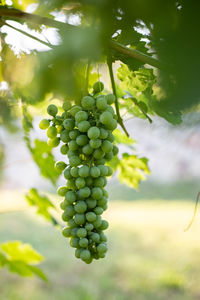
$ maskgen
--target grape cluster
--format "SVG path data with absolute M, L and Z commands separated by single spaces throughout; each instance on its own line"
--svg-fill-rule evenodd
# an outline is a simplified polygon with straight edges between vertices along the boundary
M 64 176 L 67 181 L 66 186 L 63 186 L 58 189 L 58 195 L 65 197 L 60 206 L 63 211 L 62 219 L 67 222 L 67 226 L 63 230 L 63 235 L 70 238 L 70 245 L 75 248 L 75 256 L 87 263 L 91 263 L 93 259 L 104 258 L 107 250 L 106 237 L 103 231 L 108 228 L 108 222 L 102 219 L 101 215 L 107 208 L 107 204 L 108 194 L 105 188 L 107 181 L 106 177 L 112 175 L 112 170 L 110 166 L 104 165 L 109 161 L 119 152 L 117 146 L 113 144 L 114 140 L 114 136 L 112 132 L 117 126 L 117 117 L 112 106 L 116 97 L 112 94 L 100 94 L 104 87 L 101 82 L 96 82 L 93 87 L 93 94 L 82 98 L 80 106 L 76 105 L 72 106 L 69 101 L 65 101 L 63 105 L 64 112 L 59 117 L 57 106 L 50 104 L 47 109 L 48 114 L 52 116 L 52 120 L 45 119 L 40 121 L 39 127 L 42 129 L 47 129 L 48 143 L 51 147 L 57 147 L 62 140 L 63 144 L 60 149 L 61 153 L 68 156 L 69 165 L 62 161 L 56 163 L 55 168 L 60 171 L 64 171 Z

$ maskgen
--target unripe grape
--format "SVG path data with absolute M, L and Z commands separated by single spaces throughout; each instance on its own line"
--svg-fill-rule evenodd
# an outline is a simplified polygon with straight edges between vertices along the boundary
M 101 97 L 99 97 L 96 101 L 96 105 L 98 109 L 103 111 L 106 110 L 107 106 L 108 106 L 105 96 L 101 95 Z
M 66 201 L 70 204 L 74 203 L 76 200 L 76 196 L 75 192 L 71 191 L 68 191 L 65 195 L 65 197 Z
M 51 138 L 55 138 L 57 135 L 57 130 L 55 126 L 52 126 L 48 128 L 47 131 L 47 137 Z
M 107 111 L 105 112 L 104 112 L 100 115 L 100 119 L 101 123 L 105 125 L 110 123 L 110 122 L 113 118 L 111 113 Z
M 62 234 L 66 237 L 70 237 L 71 235 L 71 229 L 67 227 L 66 227 L 62 230 Z
M 93 89 L 94 93 L 98 93 L 102 91 L 103 91 L 104 87 L 104 84 L 100 81 L 96 82 L 95 82 L 93 86 Z
M 64 211 L 62 215 L 62 220 L 66 222 L 68 221 L 69 223 L 69 221 L 71 217 L 71 215 L 70 217 L 66 211 Z
M 77 248 L 75 251 L 75 256 L 78 258 L 80 258 L 80 253 L 81 255 L 82 249 L 81 248 Z
M 85 222 L 85 215 L 84 214 L 80 214 L 76 213 L 74 217 L 74 220 L 77 225 L 83 225 Z
M 95 140 L 91 139 L 89 143 L 92 148 L 95 149 L 99 148 L 100 147 L 102 142 L 101 141 L 100 139 L 93 139 Z
M 102 150 L 106 153 L 107 153 L 111 152 L 113 148 L 113 144 L 107 140 L 104 140 L 101 146 Z
M 72 156 L 69 158 L 69 162 L 72 167 L 78 167 L 76 166 L 80 165 L 81 161 L 79 157 L 77 156 Z
M 70 141 L 69 132 L 67 130 L 63 130 L 60 135 L 60 138 L 62 142 L 67 143 Z
M 56 116 L 57 112 L 58 112 L 58 108 L 53 104 L 52 104 L 48 106 L 47 109 L 47 113 L 52 116 Z
M 87 230 L 84 228 L 79 228 L 77 231 L 77 235 L 79 238 L 83 238 L 87 236 Z
M 102 230 L 106 230 L 109 226 L 108 222 L 105 220 L 104 221 L 103 219 L 102 224 L 100 228 Z
M 62 161 L 59 161 L 55 163 L 55 168 L 57 171 L 61 171 L 62 172 L 66 167 L 66 163 Z
M 90 223 L 88 223 L 85 225 L 85 229 L 88 231 L 92 231 L 94 227 L 94 225 Z
M 80 194 L 78 195 L 82 198 L 88 198 L 90 196 L 91 192 L 89 188 L 87 187 L 83 187 L 85 188 L 81 188 L 78 193 Z
M 44 130 L 48 128 L 50 124 L 49 120 L 45 119 L 44 119 L 40 121 L 39 126 L 40 129 Z
M 91 186 L 93 185 L 93 181 L 92 177 L 89 177 L 85 178 L 86 185 L 90 187 Z
M 101 199 L 101 198 L 103 195 L 102 189 L 98 187 L 94 187 L 93 189 L 92 187 L 91 196 L 92 198 L 96 200 Z
M 94 108 L 95 104 L 95 100 L 90 96 L 86 96 L 82 98 L 81 103 L 82 107 L 87 110 L 90 110 Z
M 90 127 L 87 133 L 89 138 L 92 139 L 96 139 L 100 136 L 100 132 L 99 128 L 98 128 L 95 126 L 91 127 Z
M 114 156 L 118 154 L 119 150 L 117 146 L 115 144 L 113 147 L 113 154 Z
M 77 237 L 77 233 L 78 227 L 75 227 L 71 229 L 71 236 L 73 237 Z
M 57 125 L 56 127 L 58 135 L 59 134 L 64 130 L 64 127 L 61 125 Z
M 77 145 L 76 141 L 72 140 L 68 143 L 69 149 L 69 150 L 76 151 L 78 148 L 78 143 Z
M 65 129 L 70 131 L 71 130 L 73 129 L 75 124 L 74 120 L 70 119 L 66 119 L 63 121 L 63 125 Z
M 65 196 L 65 194 L 66 194 L 68 190 L 67 187 L 63 186 L 62 186 L 58 188 L 57 192 L 59 196 Z
M 83 248 L 86 248 L 88 245 L 88 239 L 86 238 L 81 238 L 79 241 L 79 246 Z
M 101 215 L 103 212 L 104 211 L 102 207 L 96 206 L 98 207 L 94 208 L 94 211 L 96 215 Z
M 79 201 L 75 204 L 74 208 L 76 212 L 82 214 L 83 213 L 87 210 L 87 206 L 85 202 L 86 201 Z
M 105 243 L 101 243 L 97 246 L 97 250 L 99 253 L 103 253 L 107 251 L 107 247 Z
M 79 239 L 80 238 L 72 237 L 70 241 L 70 243 L 71 247 L 76 248 L 80 247 L 79 246 Z
M 114 103 L 116 98 L 114 94 L 108 94 L 105 96 L 108 104 L 110 105 Z
M 103 158 L 105 154 L 103 150 L 101 149 L 95 149 L 94 153 L 93 154 L 93 155 L 95 159 L 99 159 Z
M 99 242 L 100 241 L 100 237 L 98 233 L 94 233 L 91 235 L 91 239 L 95 242 Z
M 78 172 L 80 177 L 81 177 L 85 178 L 89 176 L 90 171 L 89 167 L 85 165 L 85 166 L 80 167 Z
M 87 112 L 83 111 L 78 111 L 80 112 L 77 112 L 75 116 L 75 120 L 79 123 L 82 121 L 84 121 L 88 119 L 88 115 Z
M 72 167 L 70 171 L 71 176 L 75 178 L 77 178 L 79 176 L 78 171 L 79 170 L 78 167 Z
M 80 132 L 87 132 L 90 127 L 90 123 L 87 121 L 80 121 L 82 122 L 78 123 L 78 128 Z
M 106 131 L 104 128 L 100 128 L 100 134 L 99 138 L 102 139 L 106 139 L 108 135 L 107 129 Z
M 88 208 L 93 209 L 95 206 L 96 208 L 97 201 L 94 199 L 86 199 L 86 201 Z
M 77 225 L 72 217 L 68 222 L 68 226 L 71 228 L 73 228 L 77 226 Z
M 92 212 L 88 212 L 87 214 L 86 212 L 86 218 L 88 222 L 94 222 L 96 219 L 96 214 Z
M 53 147 L 57 147 L 59 145 L 60 141 L 60 140 L 57 136 L 56 138 L 48 139 L 48 143 L 47 141 L 48 145 L 48 146 Z
M 93 224 L 95 228 L 95 229 L 99 229 L 102 224 L 102 220 L 100 215 L 98 215 L 97 214 L 96 219 L 93 223 Z
M 100 171 L 98 167 L 94 166 L 90 168 L 90 173 L 91 177 L 92 177 L 96 178 L 100 176 Z
M 108 135 L 107 140 L 111 142 L 111 143 L 114 142 L 114 138 L 115 140 L 114 136 L 111 131 L 108 131 Z
M 62 106 L 62 108 L 66 111 L 68 111 L 71 107 L 71 102 L 67 100 L 65 100 Z
M 107 176 L 111 176 L 113 172 L 111 167 L 109 166 L 107 166 L 108 170 L 108 172 Z
M 74 106 L 70 109 L 70 116 L 71 114 L 74 118 L 76 114 L 76 113 L 82 110 L 83 109 L 79 106 L 76 105 Z
M 80 254 L 80 257 L 83 261 L 88 260 L 91 258 L 91 254 L 89 250 L 82 250 Z
M 103 176 L 107 176 L 108 172 L 108 167 L 103 165 L 98 165 L 98 169 L 100 170 L 100 175 Z
M 82 150 L 85 155 L 89 155 L 93 153 L 92 152 L 95 150 L 88 144 L 86 145 L 82 148 Z
M 78 130 L 76 129 L 75 129 L 71 131 L 70 130 L 69 135 L 70 139 L 75 140 L 76 140 L 76 139 L 79 135 L 80 134 Z
M 112 130 L 112 131 L 117 128 L 117 121 L 115 119 L 111 119 L 109 124 L 106 124 L 106 128 Z
M 75 182 L 77 188 L 80 189 L 84 187 L 85 186 L 85 182 L 84 178 L 78 177 Z
M 76 142 L 79 146 L 83 146 L 87 144 L 88 142 L 88 137 L 85 135 L 82 134 L 80 135 L 76 138 Z
M 113 157 L 113 152 L 112 151 L 110 152 L 105 154 L 104 158 L 108 161 L 111 161 Z
M 64 172 L 64 177 L 67 179 L 71 179 L 72 177 L 71 172 L 70 174 L 71 168 L 66 168 Z

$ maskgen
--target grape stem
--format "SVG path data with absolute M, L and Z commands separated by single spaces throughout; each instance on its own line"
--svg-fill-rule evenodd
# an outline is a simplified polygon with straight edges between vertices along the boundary
M 113 93 L 115 96 L 115 105 L 116 113 L 118 118 L 118 122 L 124 131 L 127 136 L 128 138 L 129 136 L 129 134 L 123 122 L 123 119 L 121 117 L 119 107 L 118 99 L 116 89 L 114 78 L 112 64 L 111 58 L 110 60 L 108 57 L 107 62 L 107 63 L 109 71 Z

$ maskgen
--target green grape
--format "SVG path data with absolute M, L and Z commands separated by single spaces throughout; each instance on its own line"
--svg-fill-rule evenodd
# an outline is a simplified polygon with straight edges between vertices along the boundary
M 66 227 L 62 230 L 62 234 L 66 237 L 70 237 L 71 235 L 71 229 L 67 227 Z
M 83 146 L 87 144 L 88 142 L 88 137 L 85 135 L 82 134 L 80 135 L 76 138 L 76 142 L 79 146 Z
M 79 170 L 78 167 L 72 167 L 70 171 L 71 176 L 75 178 L 77 178 L 79 176 L 78 171 Z
M 58 108 L 53 104 L 52 104 L 48 106 L 47 109 L 47 113 L 52 116 L 56 116 L 57 112 L 58 112 Z
M 90 96 L 86 96 L 84 97 L 83 97 L 81 101 L 81 106 L 82 104 L 83 109 L 90 110 L 94 108 L 95 104 L 95 100 Z
M 78 172 L 80 177 L 81 177 L 85 178 L 89 176 L 90 171 L 89 167 L 85 165 L 85 166 L 80 167 Z
M 96 219 L 93 223 L 93 224 L 95 228 L 95 229 L 99 229 L 102 224 L 102 220 L 100 215 L 98 215 L 97 214 Z
M 72 237 L 76 237 L 77 235 L 77 233 L 78 227 L 75 227 L 71 229 L 71 235 Z
M 84 228 L 79 228 L 77 231 L 77 236 L 80 238 L 85 238 L 87 235 L 87 230 Z
M 106 111 L 110 112 L 112 115 L 113 118 L 115 113 L 113 107 L 108 105 L 106 109 Z
M 107 153 L 111 152 L 113 148 L 113 144 L 107 140 L 104 140 L 101 146 L 102 150 L 106 153 Z
M 110 152 L 105 154 L 105 158 L 107 161 L 111 161 L 113 157 L 113 152 L 112 151 Z
M 111 143 L 114 142 L 115 137 L 114 136 L 111 131 L 108 131 L 108 135 L 107 140 L 111 142 Z
M 103 158 L 101 159 L 95 160 L 95 164 L 98 165 L 104 165 L 106 162 L 105 158 Z
M 62 220 L 66 222 L 70 220 L 71 216 L 70 217 L 66 211 L 64 211 L 62 215 Z
M 100 230 L 106 230 L 109 226 L 108 222 L 105 220 L 104 221 L 103 219 L 102 224 L 100 228 Z
M 68 159 L 69 158 L 73 156 L 79 156 L 78 150 L 76 151 L 68 150 L 67 157 L 68 155 Z
M 88 260 L 91 258 L 91 254 L 89 250 L 82 250 L 80 254 L 80 257 L 83 261 Z
M 102 189 L 98 187 L 94 187 L 93 189 L 92 187 L 91 197 L 96 200 L 101 199 L 101 198 L 103 195 Z
M 89 155 L 93 153 L 92 152 L 95 150 L 88 144 L 86 145 L 82 148 L 82 150 L 85 155 Z
M 69 158 L 69 162 L 72 167 L 77 167 L 79 164 L 80 166 L 81 160 L 78 156 L 72 156 Z
M 91 186 L 93 185 L 93 181 L 92 177 L 89 177 L 85 178 L 86 185 L 90 187 Z
M 102 149 L 95 149 L 94 153 L 93 154 L 94 158 L 96 159 L 100 159 L 104 157 L 105 155 L 105 154 Z
M 47 141 L 48 146 L 53 147 L 57 147 L 59 145 L 60 141 L 60 140 L 57 136 L 56 138 L 50 139 L 48 139 L 48 143 Z
M 86 213 L 86 218 L 88 222 L 94 222 L 96 219 L 96 214 L 93 212 L 90 212 Z
M 94 187 L 104 187 L 105 185 L 105 177 L 102 176 L 97 178 L 94 180 Z
M 71 130 L 74 128 L 75 124 L 74 120 L 72 119 L 66 119 L 63 121 L 63 125 L 65 129 L 70 131 Z
M 85 188 L 81 188 L 78 193 L 79 193 L 80 198 L 88 198 L 90 196 L 91 192 L 92 191 L 88 188 L 90 187 L 83 187 Z
M 80 247 L 79 246 L 79 238 L 75 237 L 72 237 L 70 241 L 70 243 L 71 247 L 76 248 Z
M 67 153 L 69 149 L 70 148 L 66 145 L 62 145 L 60 149 L 60 151 L 63 155 L 67 154 Z
M 95 149 L 99 148 L 100 147 L 102 142 L 101 141 L 100 139 L 91 139 L 89 143 L 92 148 Z
M 98 167 L 94 166 L 93 165 L 90 169 L 90 173 L 91 177 L 96 178 L 100 176 L 100 171 Z
M 86 219 L 85 220 L 85 215 L 83 214 L 76 213 L 74 217 L 74 220 L 77 225 L 83 225 L 84 224 Z
M 99 253 L 103 253 L 107 251 L 107 247 L 105 243 L 101 243 L 97 246 L 97 250 Z
M 88 231 L 92 231 L 94 227 L 94 225 L 90 223 L 88 223 L 85 225 L 85 229 Z
M 87 133 L 89 138 L 92 139 L 96 139 L 100 136 L 100 132 L 99 128 L 98 128 L 95 126 L 91 127 L 90 127 Z
M 78 123 L 78 128 L 80 132 L 87 132 L 90 127 L 90 123 L 87 121 L 80 121 L 82 122 Z
M 119 150 L 117 146 L 115 144 L 113 147 L 113 154 L 114 156 L 118 154 Z
M 89 242 L 87 238 L 81 238 L 79 241 L 79 246 L 83 248 L 87 248 Z
M 101 207 L 105 205 L 107 203 L 107 199 L 104 195 L 102 198 L 98 200 L 97 204 L 99 205 L 97 206 L 101 206 Z
M 66 185 L 68 189 L 70 189 L 75 190 L 76 188 L 75 182 L 73 177 L 72 179 L 70 179 L 68 180 Z
M 63 130 L 60 135 L 60 138 L 62 142 L 67 143 L 70 141 L 69 132 L 67 130 Z
M 91 257 L 88 259 L 83 261 L 87 264 L 90 264 L 93 260 L 93 258 Z
M 62 125 L 58 125 L 56 126 L 57 132 L 59 135 L 64 129 Z
M 105 258 L 105 253 L 99 253 L 98 256 L 99 254 L 99 258 Z
M 106 110 L 108 105 L 106 99 L 104 95 L 101 95 L 98 99 L 97 97 L 96 104 L 96 105 L 98 109 L 103 111 Z
M 49 120 L 45 119 L 44 119 L 40 121 L 39 126 L 40 129 L 45 130 L 50 126 L 50 124 Z
M 100 237 L 100 241 L 102 242 L 106 242 L 107 240 L 107 239 L 106 235 L 102 232 L 99 233 Z
M 65 100 L 62 106 L 62 108 L 66 111 L 70 110 L 71 106 L 71 102 L 67 100 Z
M 108 167 L 103 165 L 98 165 L 98 169 L 100 170 L 100 175 L 103 176 L 107 176 L 108 172 Z
M 82 249 L 81 248 L 77 248 L 75 251 L 75 254 L 76 258 L 80 258 L 80 253 L 81 255 Z
M 110 105 L 114 103 L 116 99 L 116 98 L 114 94 L 108 94 L 105 96 L 108 104 Z
M 99 138 L 102 139 L 106 139 L 108 137 L 108 133 L 107 130 L 103 129 L 105 128 L 100 128 L 100 134 Z
M 63 186 L 62 186 L 58 188 L 57 192 L 59 196 L 65 196 L 65 194 L 66 194 L 68 190 L 67 187 Z
M 103 195 L 104 197 L 108 198 L 108 196 L 109 196 L 107 191 L 103 188 L 102 187 Z
M 76 113 L 82 110 L 83 109 L 79 106 L 75 106 L 77 105 L 73 106 L 70 110 L 70 115 L 74 117 L 75 117 Z
M 76 212 L 81 214 L 85 212 L 87 209 L 87 203 L 86 205 L 85 201 L 79 201 L 75 204 L 74 208 Z
M 84 121 L 88 119 L 88 115 L 87 112 L 83 111 L 78 111 L 80 112 L 77 112 L 75 116 L 75 120 L 79 123 L 82 121 Z
M 75 142 L 77 141 L 72 140 L 68 143 L 69 149 L 69 150 L 76 151 L 78 148 L 79 147 L 77 143 Z
M 76 200 L 76 196 L 75 192 L 71 191 L 69 191 L 65 194 L 65 198 L 66 200 L 69 204 L 73 204 Z
M 102 124 L 106 125 L 110 123 L 110 122 L 113 118 L 112 114 L 110 112 L 107 111 L 103 112 L 100 116 L 100 120 Z
M 86 185 L 85 180 L 86 179 L 79 177 L 78 177 L 75 182 L 77 188 L 80 189 L 84 187 L 85 187 L 85 183 Z
M 112 168 L 109 166 L 107 166 L 108 170 L 108 172 L 107 176 L 111 176 L 113 173 Z
M 66 163 L 62 161 L 59 161 L 55 163 L 55 168 L 57 171 L 61 171 L 62 172 L 66 167 Z
M 70 206 L 67 206 L 65 210 L 65 214 L 72 217 L 73 215 L 74 217 L 75 211 L 73 205 L 68 205 Z
M 63 210 L 67 209 L 65 208 L 70 204 L 65 200 L 60 203 L 60 208 Z
M 47 137 L 50 138 L 55 138 L 57 135 L 57 130 L 55 126 L 50 126 L 47 130 Z
M 95 214 L 97 215 L 101 215 L 103 212 L 104 211 L 102 207 L 97 206 L 94 210 Z
M 91 238 L 94 242 L 98 243 L 100 241 L 100 237 L 98 233 L 94 233 L 91 235 Z
M 97 201 L 94 199 L 86 199 L 86 201 L 88 208 L 93 209 L 95 206 L 96 208 Z
M 98 93 L 102 91 L 103 91 L 104 87 L 104 84 L 100 81 L 96 82 L 95 82 L 93 86 L 93 89 L 94 93 Z
M 73 218 L 72 218 L 68 220 L 68 226 L 71 228 L 73 228 L 77 226 L 77 225 L 74 220 Z
M 70 130 L 69 135 L 70 139 L 75 140 L 76 140 L 76 139 L 79 135 L 80 134 L 78 130 L 76 129 L 75 129 L 71 131 Z
M 70 170 L 71 172 L 71 168 L 66 168 L 64 172 L 64 176 L 66 180 L 67 178 L 67 180 L 72 178 L 71 174 Z
M 107 127 L 105 128 L 112 130 L 112 131 L 117 128 L 117 121 L 115 119 L 113 119 L 109 121 L 111 122 L 105 126 Z

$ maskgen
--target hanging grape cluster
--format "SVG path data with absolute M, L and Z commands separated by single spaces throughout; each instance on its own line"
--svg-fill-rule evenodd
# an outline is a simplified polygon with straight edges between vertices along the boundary
M 58 195 L 65 197 L 60 206 L 63 211 L 62 218 L 68 224 L 63 230 L 63 236 L 70 238 L 70 245 L 75 248 L 75 256 L 87 263 L 91 263 L 93 259 L 104 258 L 107 250 L 106 237 L 103 231 L 108 228 L 108 222 L 102 219 L 101 215 L 107 208 L 108 193 L 105 189 L 107 182 L 106 176 L 112 176 L 112 170 L 110 166 L 105 166 L 106 162 L 111 160 L 118 152 L 118 148 L 113 144 L 114 138 L 112 132 L 117 126 L 117 117 L 112 106 L 116 97 L 112 94 L 100 94 L 104 87 L 102 82 L 96 82 L 93 87 L 93 94 L 82 98 L 80 106 L 76 105 L 72 106 L 69 101 L 65 101 L 63 105 L 64 111 L 60 117 L 58 114 L 58 108 L 52 104 L 48 106 L 47 111 L 53 118 L 50 120 L 44 119 L 40 121 L 39 127 L 42 129 L 47 129 L 48 143 L 51 147 L 57 147 L 60 141 L 64 143 L 60 149 L 61 153 L 68 156 L 69 164 L 62 161 L 56 163 L 55 168 L 60 171 L 64 171 L 64 176 L 67 181 L 66 186 L 63 186 L 58 189 Z

